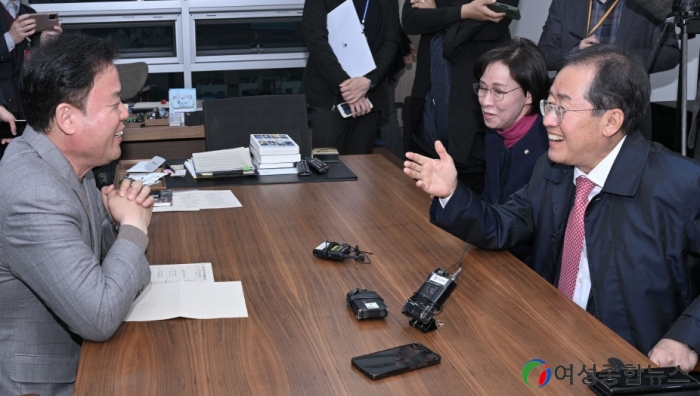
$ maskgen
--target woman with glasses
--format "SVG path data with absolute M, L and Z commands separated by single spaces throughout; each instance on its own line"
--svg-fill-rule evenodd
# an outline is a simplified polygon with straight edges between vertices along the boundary
M 485 125 L 489 128 L 485 136 L 485 187 L 482 196 L 483 201 L 494 204 L 505 204 L 509 196 L 528 184 L 537 159 L 548 150 L 549 143 L 539 110 L 540 101 L 547 97 L 549 87 L 545 60 L 535 43 L 527 39 L 515 38 L 481 56 L 475 64 L 474 73 L 478 82 L 473 85 L 474 91 L 478 97 Z M 518 247 L 511 250 L 514 255 L 523 261 L 527 261 L 531 249 L 527 247 Z

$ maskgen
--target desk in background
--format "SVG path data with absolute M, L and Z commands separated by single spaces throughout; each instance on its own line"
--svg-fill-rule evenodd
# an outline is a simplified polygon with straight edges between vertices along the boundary
M 157 155 L 167 159 L 176 158 L 192 158 L 192 153 L 205 151 L 205 131 L 203 125 L 191 126 L 171 127 L 167 125 L 157 126 L 140 126 L 143 124 L 127 123 L 123 133 L 121 147 L 122 153 L 120 159 L 127 160 L 150 158 Z
M 446 325 L 427 335 L 411 327 L 399 310 L 434 268 L 450 266 L 461 254 L 464 243 L 428 223 L 429 197 L 398 169 L 379 155 L 341 157 L 360 180 L 349 182 L 293 184 L 230 187 L 244 207 L 235 209 L 154 214 L 149 232 L 148 260 L 153 264 L 212 262 L 216 281 L 241 280 L 250 317 L 241 319 L 192 320 L 184 319 L 139 323 L 124 323 L 110 341 L 104 343 L 84 342 L 76 386 L 76 395 L 114 394 L 233 395 L 429 394 L 498 395 L 590 394 L 577 373 L 595 363 L 600 368 L 612 355 L 628 363 L 650 364 L 649 360 L 508 253 L 468 248 L 458 285 L 439 317 Z M 442 364 L 374 382 L 351 367 L 351 357 L 418 341 L 442 355 Z M 391 313 L 383 320 L 358 322 L 345 305 L 346 292 L 357 287 L 374 289 L 385 299 Z M 312 249 L 326 239 L 353 244 L 373 253 L 370 266 L 351 261 L 337 262 L 313 258 Z M 544 359 L 553 371 L 551 381 L 542 389 L 531 389 L 523 383 L 521 371 L 525 363 L 534 358 Z M 553 377 L 558 365 L 573 366 L 573 385 Z

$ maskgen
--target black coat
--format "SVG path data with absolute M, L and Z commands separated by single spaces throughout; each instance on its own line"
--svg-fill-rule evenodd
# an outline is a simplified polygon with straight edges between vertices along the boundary
M 670 338 L 687 344 L 700 351 L 700 268 L 698 258 L 700 245 L 700 163 L 671 152 L 658 144 L 649 142 L 639 132 L 628 135 L 622 146 L 601 192 L 592 199 L 587 208 L 584 219 L 592 301 L 589 308 L 599 320 L 646 355 L 661 338 Z M 431 207 L 431 219 L 435 224 L 465 241 L 486 249 L 500 249 L 522 244 L 532 244 L 534 249 L 530 267 L 553 285 L 558 285 L 564 234 L 574 195 L 573 167 L 551 162 L 545 153 L 538 161 L 528 186 L 513 194 L 505 205 L 485 204 L 461 184 L 444 209 L 435 201 Z
M 23 62 L 25 49 L 29 48 L 31 39 L 32 43 L 39 45 L 40 33 L 36 33 L 28 40 L 26 39 L 15 46 L 17 56 L 15 61 L 13 62 L 12 52 L 9 51 L 5 42 L 4 37 L 0 38 L 0 90 L 5 101 L 0 103 L 0 105 L 5 105 L 8 109 L 12 109 L 12 101 L 20 100 L 19 89 L 19 79 Z M 36 13 L 34 9 L 21 3 L 17 16 Z M 10 29 L 3 15 L 0 15 L 0 32 L 3 36 Z M 23 118 L 22 114 L 19 113 L 14 115 Z
M 306 95 L 307 103 L 312 106 L 330 109 L 343 101 L 339 85 L 350 77 L 342 68 L 328 42 L 328 32 L 326 24 L 327 14 L 341 4 L 342 0 L 310 0 L 305 2 L 302 20 L 302 24 L 306 45 L 309 52 L 309 56 L 302 80 L 300 92 Z M 378 1 L 381 8 L 381 18 L 371 51 L 377 68 L 364 76 L 375 83 L 375 87 L 368 91 L 367 96 L 373 105 L 373 111 L 383 110 L 387 105 L 388 90 L 386 80 L 390 73 L 396 71 L 396 58 L 400 53 L 400 45 L 398 7 L 395 0 L 372 0 Z
M 492 49 L 499 43 L 510 39 L 509 25 L 511 21 L 508 17 L 497 23 L 461 20 L 461 6 L 472 0 L 436 0 L 437 9 L 413 9 L 409 0 L 405 2 L 402 15 L 403 29 L 408 35 L 421 35 L 417 58 L 416 74 L 411 95 L 410 116 L 409 125 L 404 126 L 404 133 L 413 133 L 421 117 L 424 99 L 430 88 L 430 42 L 435 33 L 447 29 L 442 55 L 451 63 L 451 84 L 448 114 L 448 150 L 460 172 L 483 172 L 484 168 L 476 169 L 467 169 L 467 163 L 470 156 L 479 160 L 484 160 L 484 135 L 486 130 L 477 97 L 472 88 L 472 84 L 477 82 L 473 72 L 474 65 L 478 57 Z M 424 147 L 420 145 L 422 149 L 437 159 L 434 147 Z M 501 2 L 514 6 L 518 6 L 519 0 L 502 0 Z

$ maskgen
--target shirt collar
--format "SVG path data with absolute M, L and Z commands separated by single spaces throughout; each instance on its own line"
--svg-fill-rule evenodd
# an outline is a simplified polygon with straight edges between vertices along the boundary
M 5 9 L 8 9 L 8 4 L 11 2 L 8 0 L 0 0 L 0 4 L 1 2 L 4 8 L 5 6 Z M 20 4 L 20 0 L 15 0 L 14 4 L 15 3 L 17 6 L 19 11 Z
M 574 184 L 577 177 L 584 175 L 598 186 L 602 188 L 604 185 L 614 163 L 627 136 L 625 135 L 610 153 L 597 165 L 587 174 L 586 174 L 577 167 L 574 168 Z

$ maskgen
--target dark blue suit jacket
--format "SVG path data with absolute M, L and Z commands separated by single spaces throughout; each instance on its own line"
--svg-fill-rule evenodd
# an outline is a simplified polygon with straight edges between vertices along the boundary
M 586 36 L 588 27 L 586 26 L 589 4 L 589 0 L 553 0 L 538 45 L 546 60 L 548 70 L 560 70 L 560 60 L 582 41 L 573 36 L 570 31 L 582 37 Z M 662 21 L 657 20 L 634 1 L 625 0 L 619 24 L 618 33 L 615 44 L 632 51 L 645 64 L 661 31 Z M 680 62 L 680 53 L 677 40 L 670 34 L 662 45 L 661 50 L 651 72 L 658 72 L 674 68 Z
M 601 193 L 592 199 L 585 214 L 586 242 L 591 281 L 592 311 L 597 318 L 646 355 L 661 338 L 679 340 L 700 351 L 700 302 L 698 298 L 700 283 L 698 256 L 700 252 L 700 163 L 673 153 L 659 145 L 646 140 L 637 132 L 629 135 L 623 144 Z M 557 285 L 559 274 L 564 233 L 574 194 L 573 167 L 551 162 L 545 154 L 538 161 L 529 184 L 512 196 L 505 205 L 493 205 L 484 203 L 466 187 L 460 185 L 444 209 L 435 199 L 431 207 L 431 222 L 465 241 L 486 249 L 502 249 L 521 244 L 532 244 L 534 249 L 530 266 L 550 283 Z

